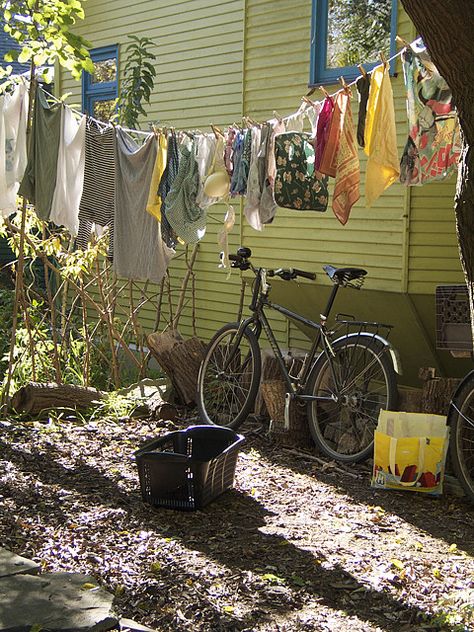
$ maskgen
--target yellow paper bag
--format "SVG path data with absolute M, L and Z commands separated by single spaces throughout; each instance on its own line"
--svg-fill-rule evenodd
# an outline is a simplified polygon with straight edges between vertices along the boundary
M 374 465 L 371 485 L 376 488 L 397 489 L 405 489 L 438 495 L 442 493 L 442 488 L 449 432 L 445 416 L 417 413 L 398 412 L 381 410 L 374 439 Z

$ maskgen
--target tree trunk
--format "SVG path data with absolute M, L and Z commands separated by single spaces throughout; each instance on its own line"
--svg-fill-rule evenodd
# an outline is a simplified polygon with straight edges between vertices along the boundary
M 458 111 L 462 135 L 463 145 L 454 204 L 456 219 L 457 234 L 461 261 L 468 286 L 472 329 L 474 334 L 474 106 L 474 50 L 472 32 L 474 21 L 474 0 L 432 0 L 425 2 L 418 0 L 401 0 L 405 9 L 425 43 L 433 62 L 452 90 L 453 98 Z

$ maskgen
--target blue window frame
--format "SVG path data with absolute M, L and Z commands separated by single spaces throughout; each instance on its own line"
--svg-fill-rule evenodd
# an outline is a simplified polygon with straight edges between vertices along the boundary
M 91 58 L 94 63 L 95 69 L 93 74 L 84 72 L 82 82 L 82 107 L 83 111 L 97 118 L 105 120 L 109 118 L 111 113 L 115 112 L 115 101 L 118 96 L 118 45 L 112 45 L 93 49 L 90 52 Z
M 337 0 L 312 0 L 310 76 L 310 86 L 335 83 L 341 75 L 347 80 L 354 80 L 360 73 L 357 68 L 357 64 L 362 63 L 367 70 L 381 63 L 377 52 L 382 49 L 386 55 L 392 56 L 396 52 L 397 0 L 386 0 L 384 8 L 384 24 L 378 24 L 374 16 L 375 6 L 383 5 L 383 0 L 348 0 L 344 3 Z M 344 49 L 344 40 L 348 41 L 352 36 L 352 50 Z M 360 41 L 367 39 L 366 43 L 358 46 L 357 27 L 362 34 Z M 364 9 L 369 16 L 365 24 L 360 14 Z M 359 21 L 353 19 L 354 11 L 350 12 L 351 5 L 355 12 L 359 12 Z M 352 58 L 351 63 L 344 63 L 344 57 Z M 355 26 L 353 35 L 347 24 Z M 340 15 L 343 10 L 347 10 L 346 15 Z M 392 73 L 395 66 L 391 63 Z M 339 53 L 340 60 L 336 61 Z

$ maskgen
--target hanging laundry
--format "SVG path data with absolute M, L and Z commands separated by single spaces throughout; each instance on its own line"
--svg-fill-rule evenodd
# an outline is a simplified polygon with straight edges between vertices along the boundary
M 235 212 L 233 206 L 229 206 L 224 219 L 223 227 L 219 232 L 217 242 L 221 249 L 222 247 L 221 259 L 221 263 L 219 267 L 222 267 L 228 270 L 227 278 L 229 278 L 232 270 L 230 263 L 229 257 L 228 236 L 235 224 Z
M 308 119 L 310 123 L 312 132 L 311 131 L 311 136 L 313 140 L 313 144 L 314 146 L 317 132 L 317 123 L 322 106 L 322 102 L 311 102 L 313 103 L 305 108 L 305 114 Z M 288 131 L 294 131 L 289 129 L 288 129 Z
M 207 177 L 211 174 L 214 167 L 214 161 L 217 143 L 217 138 L 215 134 L 201 134 L 196 137 L 196 160 L 198 165 L 199 179 L 199 189 L 196 202 L 202 209 L 207 208 L 218 201 L 219 197 L 212 197 L 205 194 L 204 188 Z M 223 157 L 223 145 L 221 145 L 221 153 Z M 221 142 L 224 142 L 221 136 Z
M 226 140 L 224 152 L 224 161 L 225 167 L 230 178 L 233 172 L 233 145 L 236 133 L 236 129 L 229 127 L 226 133 Z
M 406 185 L 420 185 L 427 182 L 444 178 L 456 171 L 461 149 L 460 131 L 450 89 L 433 64 L 422 42 L 420 40 L 402 52 L 402 59 L 407 96 L 407 108 L 409 123 L 409 134 L 400 163 L 400 181 Z
M 277 205 L 274 195 L 274 188 L 276 172 L 275 151 L 275 136 L 285 132 L 285 125 L 282 120 L 274 119 L 268 122 L 265 144 L 262 142 L 260 153 L 265 169 L 265 173 L 259 207 L 259 214 L 262 224 L 267 224 L 273 222 L 277 209 Z
M 19 194 L 25 197 L 30 203 L 34 204 L 37 216 L 43 220 L 49 220 L 51 208 L 56 182 L 59 145 L 60 141 L 62 111 L 64 106 L 60 103 L 49 103 L 45 94 L 41 87 L 37 86 L 35 97 L 34 112 L 28 151 L 28 161 L 19 190 Z
M 223 136 L 219 135 L 218 136 L 215 147 L 214 155 L 212 161 L 209 173 L 204 182 L 203 189 L 203 193 L 207 196 L 217 200 L 228 195 L 230 187 L 230 178 L 226 169 L 224 160 L 225 140 Z
M 62 128 L 59 146 L 56 181 L 56 185 L 53 197 L 50 218 L 56 225 L 66 227 L 72 236 L 77 236 L 79 225 L 79 207 L 82 195 L 84 182 L 86 117 L 82 116 L 79 122 L 70 108 L 63 108 Z
M 196 200 L 199 189 L 199 175 L 195 152 L 195 140 L 193 140 L 190 149 L 185 143 L 180 146 L 180 160 L 178 173 L 166 198 L 166 217 L 173 230 L 186 243 L 194 243 L 200 240 L 204 236 L 206 228 L 206 211 L 197 205 Z
M 304 133 L 290 132 L 277 135 L 275 139 L 275 155 L 277 168 L 274 188 L 275 202 L 281 207 L 303 211 L 310 210 L 323 212 L 327 210 L 328 198 L 328 178 L 314 169 L 314 149 L 311 136 Z
M 168 144 L 167 137 L 164 133 L 159 133 L 156 140 L 157 147 L 156 158 L 152 176 L 146 208 L 147 211 L 159 221 L 161 222 L 161 207 L 162 201 L 159 192 L 159 187 L 167 162 L 167 150 Z
M 111 125 L 102 126 L 91 118 L 87 118 L 85 134 L 85 161 L 83 190 L 79 208 L 79 228 L 76 243 L 77 248 L 87 249 L 92 233 L 100 234 L 102 228 L 109 227 L 109 258 L 113 258 L 113 224 L 115 208 L 116 166 L 116 137 L 115 128 Z
M 303 101 L 300 107 L 295 113 L 288 116 L 284 119 L 286 131 L 290 132 L 291 131 L 303 132 L 304 128 L 304 122 L 306 115 L 307 104 Z
M 118 276 L 130 279 L 149 280 L 157 283 L 161 282 L 170 261 L 175 252 L 163 243 L 160 222 L 146 211 L 148 193 L 156 161 L 157 145 L 155 137 L 151 134 L 141 146 L 121 128 L 117 128 L 117 153 L 116 196 L 114 222 L 114 250 L 113 267 Z
M 326 138 L 325 142 L 322 147 L 322 152 L 318 171 L 323 174 L 328 176 L 335 177 L 337 168 L 336 156 L 337 156 L 342 128 L 341 123 L 342 113 L 340 107 L 340 101 L 336 98 L 333 102 L 333 108 L 324 131 Z
M 399 162 L 398 158 L 393 95 L 389 74 L 388 67 L 384 64 L 375 68 L 372 73 L 366 120 L 365 137 L 365 146 L 364 150 L 368 158 L 366 173 L 366 206 L 370 207 L 386 189 L 399 178 Z
M 247 192 L 244 207 L 244 213 L 250 226 L 256 230 L 263 231 L 263 225 L 260 219 L 259 212 L 259 207 L 262 188 L 261 189 L 259 174 L 259 165 L 260 163 L 259 152 L 261 145 L 261 128 L 256 126 L 251 128 L 251 154 L 248 179 L 247 184 Z
M 247 129 L 246 131 L 237 131 L 235 137 L 233 147 L 233 156 L 234 166 L 230 186 L 230 195 L 233 197 L 245 194 L 246 188 L 246 184 L 248 173 L 248 157 L 244 158 L 244 147 Z M 250 143 L 247 146 L 247 153 L 250 153 Z
M 28 112 L 28 92 L 25 84 L 21 83 L 15 87 L 12 93 L 1 96 L 0 113 L 0 213 L 4 218 L 17 210 L 16 196 L 26 168 L 27 158 L 26 132 Z
M 162 237 L 166 245 L 170 248 L 174 248 L 177 243 L 177 237 L 166 217 L 166 209 L 167 203 L 166 198 L 177 175 L 179 167 L 179 154 L 177 137 L 173 130 L 168 137 L 167 161 L 165 170 L 162 176 L 159 186 L 158 193 L 161 199 L 161 227 Z
M 367 73 L 361 76 L 357 80 L 356 85 L 359 95 L 359 108 L 357 132 L 357 142 L 361 148 L 365 148 L 365 138 L 364 140 L 367 109 L 367 105 L 370 88 L 370 77 Z
M 318 116 L 317 123 L 316 136 L 314 141 L 315 159 L 314 167 L 316 171 L 319 171 L 325 146 L 327 142 L 334 104 L 333 98 L 327 95 L 322 105 Z
M 341 130 L 338 149 L 335 159 L 336 171 L 332 205 L 333 211 L 337 218 L 343 225 L 347 223 L 352 206 L 356 203 L 360 196 L 360 165 L 351 110 L 351 99 L 348 92 L 344 91 L 337 94 L 335 107 L 340 113 L 340 126 Z

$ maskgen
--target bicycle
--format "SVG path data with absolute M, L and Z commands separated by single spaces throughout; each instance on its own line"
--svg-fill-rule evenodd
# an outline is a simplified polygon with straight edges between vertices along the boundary
M 458 386 L 452 398 L 448 412 L 447 423 L 450 428 L 450 441 L 449 446 L 451 463 L 454 473 L 471 502 L 474 501 L 474 370 L 466 375 Z
M 373 437 L 380 409 L 395 409 L 398 397 L 396 372 L 400 372 L 397 354 L 385 337 L 392 327 L 381 323 L 341 319 L 337 315 L 334 330 L 327 329 L 327 320 L 340 287 L 360 288 L 367 272 L 358 268 L 337 268 L 327 265 L 323 267 L 333 284 L 324 313 L 317 323 L 269 300 L 270 286 L 267 279 L 275 276 L 288 282 L 299 277 L 315 280 L 316 274 L 293 268 L 272 270 L 254 267 L 250 261 L 251 251 L 247 248 L 240 248 L 236 254 L 229 256 L 233 267 L 243 270 L 250 270 L 255 274 L 249 318 L 225 325 L 214 335 L 207 348 L 198 374 L 197 401 L 199 412 L 204 422 L 238 428 L 253 409 L 261 379 L 261 356 L 259 339 L 263 329 L 281 369 L 286 386 L 285 424 L 288 428 L 290 404 L 294 399 L 306 405 L 310 430 L 314 441 L 321 451 L 330 458 L 345 462 L 357 462 L 368 458 L 373 448 Z M 287 369 L 281 350 L 265 313 L 268 308 L 318 331 L 298 375 L 291 375 L 292 368 Z M 343 327 L 347 333 L 338 336 Z

